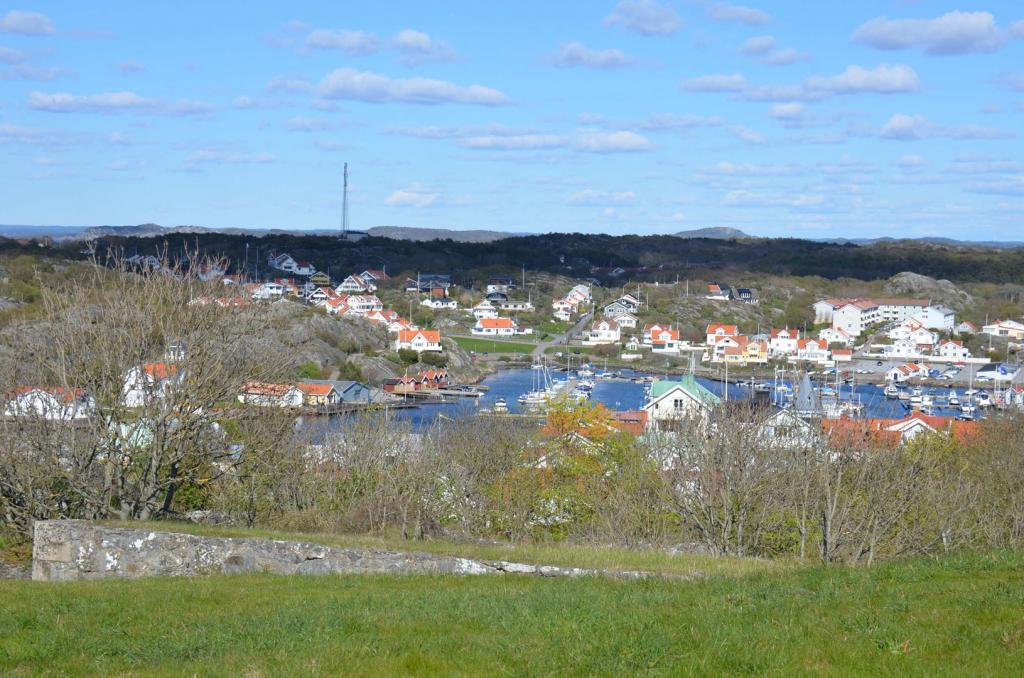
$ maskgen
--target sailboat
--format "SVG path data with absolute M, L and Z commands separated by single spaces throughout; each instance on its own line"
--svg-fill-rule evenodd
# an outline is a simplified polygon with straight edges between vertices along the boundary
M 811 381 L 809 373 L 804 372 L 799 388 L 794 399 L 793 406 L 795 413 L 801 416 L 821 416 L 823 412 L 820 401 Z

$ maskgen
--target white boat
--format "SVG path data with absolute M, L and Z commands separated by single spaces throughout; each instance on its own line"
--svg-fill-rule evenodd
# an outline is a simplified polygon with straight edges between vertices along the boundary
M 900 389 L 894 384 L 889 384 L 885 386 L 884 393 L 885 397 L 893 399 L 898 398 L 900 394 Z
M 960 401 L 958 395 L 955 389 L 951 389 L 947 397 L 947 401 L 950 406 L 960 406 Z
M 975 404 L 979 407 L 989 407 L 993 405 L 992 397 L 985 391 L 981 391 L 974 396 L 974 400 Z
M 492 411 L 497 414 L 508 413 L 508 408 L 506 400 L 503 398 L 497 398 L 493 405 Z

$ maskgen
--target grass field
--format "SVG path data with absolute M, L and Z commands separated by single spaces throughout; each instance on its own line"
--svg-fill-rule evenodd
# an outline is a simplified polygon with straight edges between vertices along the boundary
M 803 675 L 1020 675 L 1024 661 L 1024 557 L 1013 553 L 884 564 L 871 569 L 804 567 L 689 582 L 542 579 L 526 577 L 360 576 L 295 577 L 264 575 L 186 579 L 166 578 L 56 584 L 0 580 L 0 674 L 115 675 L 574 675 Z
M 465 350 L 481 353 L 531 353 L 534 349 L 536 345 L 530 343 L 493 340 L 485 338 L 456 336 L 452 338 L 459 346 Z

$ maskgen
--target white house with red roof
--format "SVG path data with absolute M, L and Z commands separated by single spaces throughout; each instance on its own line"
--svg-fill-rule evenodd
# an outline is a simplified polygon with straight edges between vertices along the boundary
M 714 346 L 720 338 L 728 336 L 736 336 L 740 334 L 736 325 L 717 323 L 712 323 L 707 326 L 706 331 L 706 344 L 710 346 Z
M 769 339 L 769 350 L 772 356 L 781 356 L 796 355 L 798 348 L 798 342 L 800 338 L 800 330 L 793 328 L 783 327 L 785 328 L 772 328 Z
M 167 393 L 175 386 L 183 382 L 184 372 L 177 364 L 164 362 L 150 362 L 131 368 L 125 375 L 122 392 L 124 404 L 129 407 L 138 407 L 151 404 L 166 397 Z
M 411 330 L 402 330 L 398 332 L 395 342 L 395 349 L 400 350 L 404 349 L 413 350 L 417 352 L 439 352 L 443 351 L 440 338 L 440 332 L 435 330 L 429 330 L 413 329 Z
M 238 401 L 244 404 L 265 407 L 297 407 L 303 404 L 303 394 L 295 385 L 258 382 L 253 381 L 244 384 L 237 397 Z
M 479 318 L 470 332 L 476 336 L 514 336 L 517 332 L 516 322 L 511 318 L 498 317 L 494 318 Z
M 829 360 L 830 354 L 827 342 L 819 339 L 805 339 L 798 340 L 796 358 L 803 361 L 823 363 Z
M 830 345 L 837 344 L 849 347 L 853 345 L 854 339 L 842 329 L 831 327 L 821 329 L 818 338 L 824 340 Z
M 678 354 L 680 347 L 680 339 L 678 330 L 674 329 L 670 326 L 665 328 L 652 329 L 650 333 L 650 340 L 649 344 L 653 353 L 657 353 Z
M 39 419 L 54 421 L 68 421 L 88 418 L 95 412 L 96 406 L 95 401 L 80 388 L 48 387 L 21 386 L 4 395 L 3 416 L 8 417 Z

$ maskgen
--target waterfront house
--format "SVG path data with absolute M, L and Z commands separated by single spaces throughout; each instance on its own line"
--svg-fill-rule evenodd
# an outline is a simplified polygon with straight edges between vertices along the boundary
M 302 391 L 294 385 L 258 382 L 253 381 L 245 383 L 238 396 L 239 402 L 250 405 L 269 407 L 297 407 L 302 405 L 304 397 Z
M 712 408 L 720 404 L 720 398 L 696 381 L 694 375 L 686 375 L 680 381 L 668 380 L 658 380 L 652 383 L 650 396 L 642 411 L 647 413 L 649 428 L 658 429 L 672 426 L 673 422 L 677 423 L 688 418 L 697 416 L 706 419 Z

